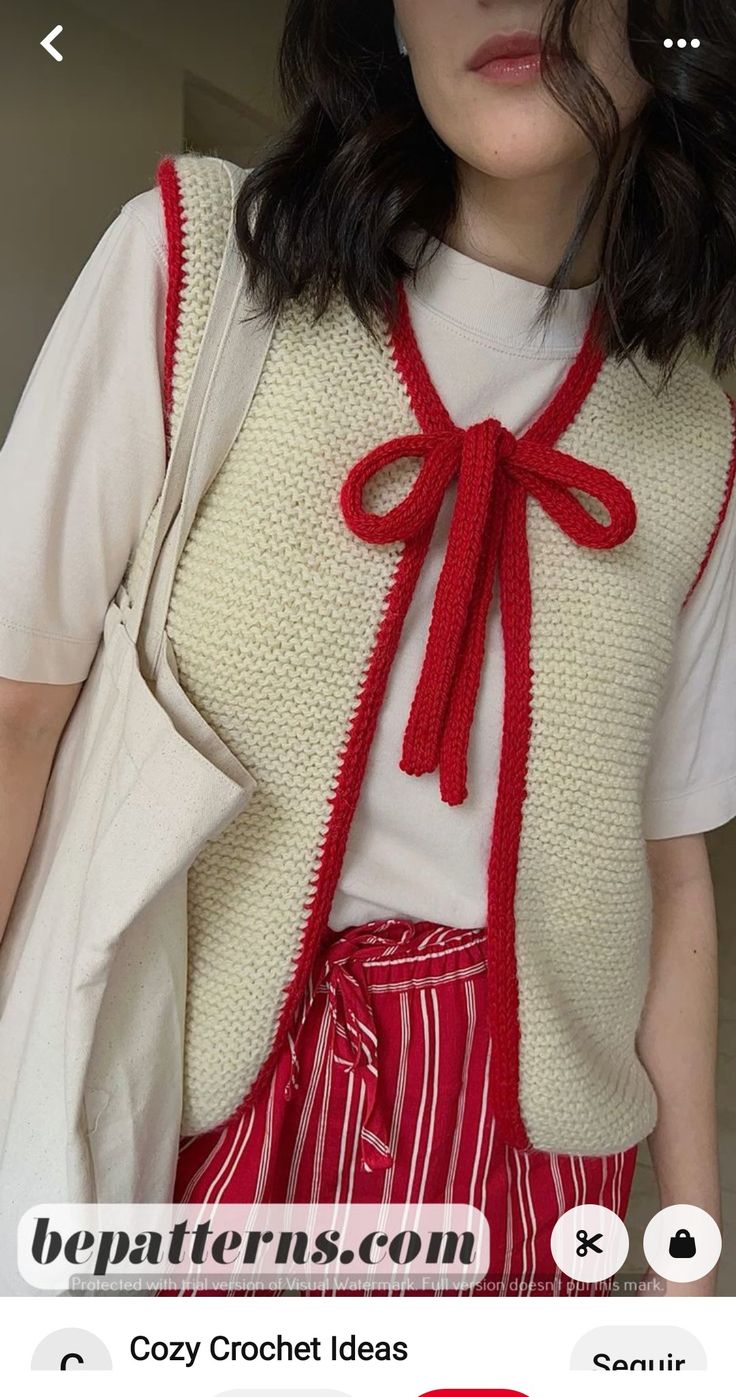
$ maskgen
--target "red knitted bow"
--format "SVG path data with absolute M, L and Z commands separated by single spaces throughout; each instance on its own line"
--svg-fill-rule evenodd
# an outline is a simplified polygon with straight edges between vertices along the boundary
M 448 483 L 457 476 L 457 493 L 444 561 L 436 590 L 423 664 L 405 731 L 400 766 L 407 774 L 420 775 L 439 768 L 441 798 L 450 805 L 463 803 L 467 793 L 467 751 L 483 661 L 487 618 L 497 564 L 504 621 L 528 586 L 529 569 L 526 530 L 526 497 L 531 494 L 574 543 L 594 549 L 610 549 L 624 542 L 634 531 L 637 511 L 629 489 L 613 475 L 534 438 L 534 428 L 519 439 L 492 417 L 462 430 L 447 419 L 448 429 L 396 437 L 372 450 L 351 468 L 339 495 L 347 526 L 366 542 L 385 543 L 401 540 L 427 547 Z M 405 458 L 419 458 L 423 464 L 405 499 L 382 516 L 366 512 L 361 499 L 366 485 L 382 468 Z M 611 518 L 608 524 L 597 521 L 571 492 L 571 486 L 599 499 Z

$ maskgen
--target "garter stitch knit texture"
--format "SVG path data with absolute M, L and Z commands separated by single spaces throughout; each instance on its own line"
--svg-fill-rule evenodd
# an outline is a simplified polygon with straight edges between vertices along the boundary
M 201 854 L 190 871 L 184 1134 L 205 1131 L 242 1109 L 246 1094 L 262 1088 L 329 910 L 381 700 L 416 571 L 402 560 L 402 542 L 365 542 L 345 526 L 339 495 L 350 466 L 389 437 L 420 432 L 412 395 L 388 342 L 378 346 L 340 300 L 314 326 L 307 305 L 289 306 L 281 314 L 251 410 L 227 460 L 202 503 L 178 568 L 167 624 L 184 689 L 258 783 L 248 808 Z M 511 880 L 514 926 L 498 926 L 489 893 L 494 1059 L 500 1085 L 499 1118 L 515 1142 L 577 1155 L 620 1152 L 649 1133 L 655 1118 L 654 1092 L 635 1051 L 635 1037 L 647 983 L 651 905 L 639 806 L 657 706 L 662 695 L 679 613 L 714 535 L 731 475 L 733 423 L 728 399 L 697 365 L 683 364 L 658 398 L 630 366 L 606 362 L 559 440 L 559 450 L 609 471 L 632 492 L 637 526 L 627 541 L 607 551 L 578 546 L 531 496 L 525 512 L 532 605 L 527 635 L 531 696 L 527 715 L 509 714 L 515 690 L 512 645 L 504 740 L 516 743 L 526 781 L 517 865 L 498 840 L 488 880 Z M 230 181 L 220 161 L 189 155 L 166 164 L 161 180 L 167 202 L 171 267 L 182 272 L 168 305 L 172 350 L 171 427 L 175 429 L 217 276 L 230 214 Z M 401 502 L 417 475 L 417 461 L 393 460 L 370 482 L 363 504 L 383 514 Z M 576 492 L 593 518 L 607 522 L 601 503 Z M 502 765 L 497 811 L 507 818 Z M 655 371 L 639 362 L 649 383 Z

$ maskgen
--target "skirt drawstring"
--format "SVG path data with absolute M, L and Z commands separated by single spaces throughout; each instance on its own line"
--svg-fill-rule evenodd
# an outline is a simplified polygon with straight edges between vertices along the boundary
M 339 938 L 330 946 L 316 981 L 312 978 L 308 983 L 294 1032 L 287 1035 L 291 1064 L 284 1095 L 289 1101 L 299 1086 L 299 1039 L 316 993 L 327 993 L 330 1022 L 330 1048 L 335 1062 L 348 1074 L 354 1074 L 356 1084 L 361 1090 L 360 1157 L 362 1169 L 368 1172 L 391 1168 L 394 1162 L 389 1146 L 387 1117 L 379 1082 L 377 1034 L 370 993 L 366 985 L 359 960 L 351 956 L 346 947 L 347 938 Z
M 335 1060 L 349 1073 L 354 1073 L 365 1092 L 360 1137 L 361 1164 L 364 1170 L 385 1170 L 394 1164 L 387 1140 L 387 1123 L 380 1090 L 377 1057 L 377 1037 L 371 999 L 359 967 L 354 964 L 350 967 L 337 963 L 330 968 L 327 981 Z

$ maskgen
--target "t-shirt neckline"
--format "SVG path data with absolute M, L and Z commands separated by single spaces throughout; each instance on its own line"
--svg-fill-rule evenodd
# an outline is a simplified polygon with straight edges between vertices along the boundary
M 576 353 L 582 344 L 600 288 L 600 278 L 582 287 L 562 290 L 550 320 L 544 330 L 534 330 L 534 320 L 543 302 L 546 288 L 479 261 L 432 237 L 417 274 L 416 284 L 408 277 L 406 285 L 409 296 L 417 298 L 432 311 L 479 339 L 517 353 L 546 354 Z M 405 256 L 412 257 L 423 235 L 420 229 L 404 233 L 401 249 Z

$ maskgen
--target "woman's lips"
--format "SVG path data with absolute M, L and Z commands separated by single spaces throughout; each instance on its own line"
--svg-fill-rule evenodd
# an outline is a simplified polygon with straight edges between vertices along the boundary
M 540 47 L 539 36 L 529 32 L 518 32 L 510 35 L 498 35 L 487 41 L 478 49 L 468 63 L 468 68 L 480 77 L 498 82 L 513 83 L 527 82 L 539 76 L 540 70 Z

